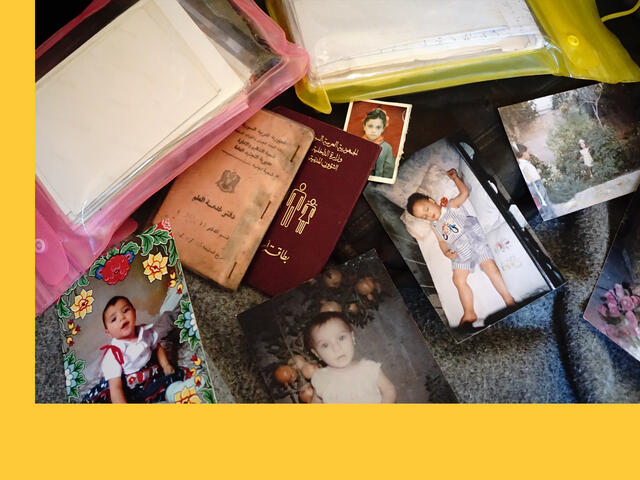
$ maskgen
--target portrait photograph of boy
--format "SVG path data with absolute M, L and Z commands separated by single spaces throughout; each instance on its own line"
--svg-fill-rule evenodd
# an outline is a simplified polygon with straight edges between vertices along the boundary
M 343 130 L 373 142 L 381 146 L 381 151 L 368 180 L 384 183 L 394 183 L 396 178 L 398 165 L 402 154 L 411 112 L 411 105 L 407 104 L 378 101 L 358 101 L 350 103 L 346 117 L 345 124 Z
M 400 167 L 397 182 L 393 185 L 369 184 L 363 193 L 435 309 L 458 342 L 466 339 L 563 283 L 560 274 L 550 269 L 550 260 L 533 256 L 532 246 L 539 256 L 543 251 L 528 227 L 516 223 L 504 201 L 500 210 L 495 202 L 499 196 L 495 183 L 488 182 L 489 191 L 484 188 L 470 163 L 475 151 L 467 144 L 450 139 L 443 139 L 412 154 Z
M 213 403 L 215 399 L 196 321 L 169 226 L 166 222 L 151 227 L 110 249 L 97 259 L 87 274 L 80 278 L 58 301 L 57 307 L 60 330 L 63 337 L 63 352 L 67 397 L 70 402 L 93 403 Z
M 535 204 L 544 220 L 548 220 L 633 192 L 640 183 L 640 87 L 636 84 L 597 84 L 563 92 L 500 108 L 500 116 L 517 161 Z
M 626 215 L 617 233 L 584 314 L 584 318 L 605 335 L 636 359 L 640 361 L 640 327 L 638 321 L 640 317 L 640 196 L 637 192 L 627 208 Z
M 421 333 L 374 250 L 351 260 L 344 265 L 328 267 L 322 274 L 294 289 L 239 315 L 238 319 L 244 331 L 258 367 L 275 402 L 282 403 L 450 403 L 458 400 L 443 376 Z

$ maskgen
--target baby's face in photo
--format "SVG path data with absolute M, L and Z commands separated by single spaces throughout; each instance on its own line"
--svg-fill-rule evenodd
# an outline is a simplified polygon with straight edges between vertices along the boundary
M 440 218 L 441 214 L 441 207 L 435 203 L 432 199 L 419 199 L 413 206 L 413 216 L 430 221 L 434 221 Z
M 338 318 L 332 318 L 323 324 L 315 327 L 312 333 L 313 345 L 315 354 L 330 367 L 341 368 L 348 366 L 353 359 L 354 353 L 354 336 L 348 325 Z
M 118 339 L 131 339 L 135 337 L 136 311 L 130 303 L 123 299 L 118 299 L 115 304 L 108 307 L 104 313 L 105 327 L 105 331 L 110 337 Z
M 380 137 L 384 130 L 384 124 L 382 119 L 377 118 L 375 119 L 371 119 L 367 121 L 364 125 L 365 136 L 370 140 L 373 141 Z

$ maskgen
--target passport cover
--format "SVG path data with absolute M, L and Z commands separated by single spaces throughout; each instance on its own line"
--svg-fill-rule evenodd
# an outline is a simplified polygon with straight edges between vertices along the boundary
M 174 229 L 174 237 L 184 265 L 224 287 L 235 290 L 245 273 L 314 138 L 312 129 L 269 111 L 260 110 L 175 180 L 155 219 L 169 218 Z
M 284 292 L 317 275 L 325 265 L 366 182 L 380 151 L 380 146 L 310 117 L 278 106 L 274 111 L 311 128 L 315 131 L 315 138 L 297 174 L 261 244 L 245 277 L 245 282 L 273 296 Z

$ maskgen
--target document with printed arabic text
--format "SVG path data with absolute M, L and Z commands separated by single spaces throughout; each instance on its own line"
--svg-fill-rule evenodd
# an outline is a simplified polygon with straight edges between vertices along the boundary
M 261 110 L 239 127 L 235 131 L 175 180 L 168 194 L 155 217 L 158 221 L 167 217 L 172 224 L 176 245 L 185 266 L 225 287 L 235 290 L 243 277 L 307 152 L 314 138 L 314 131 L 310 128 L 271 112 Z
M 213 41 L 202 32 L 176 0 L 142 0 L 124 12 L 49 72 L 36 83 L 36 176 L 63 212 L 75 223 L 83 223 L 141 174 L 177 142 L 215 114 L 220 108 L 243 91 L 244 81 L 237 75 L 220 54 Z

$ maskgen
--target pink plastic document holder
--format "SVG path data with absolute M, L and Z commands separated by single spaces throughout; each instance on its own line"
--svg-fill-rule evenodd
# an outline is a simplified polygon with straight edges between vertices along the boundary
M 35 192 L 36 254 L 36 313 L 40 314 L 77 280 L 107 246 L 131 233 L 135 227 L 129 217 L 144 201 L 182 172 L 271 100 L 303 77 L 308 69 L 308 56 L 303 48 L 288 42 L 279 26 L 250 0 L 228 0 L 228 4 L 241 16 L 253 35 L 259 39 L 256 43 L 267 49 L 275 60 L 250 80 L 244 90 L 221 108 L 214 116 L 179 141 L 143 172 L 125 185 L 102 207 L 86 219 L 72 221 L 63 211 L 45 186 L 36 178 Z M 118 0 L 94 0 L 82 13 L 40 46 L 36 52 L 36 62 L 40 61 L 61 40 L 71 38 L 87 21 L 111 4 L 117 4 Z M 180 3 L 198 4 L 200 0 L 180 0 Z M 221 2 L 217 0 L 206 2 L 202 0 L 201 4 Z M 226 35 L 221 29 L 219 35 Z

